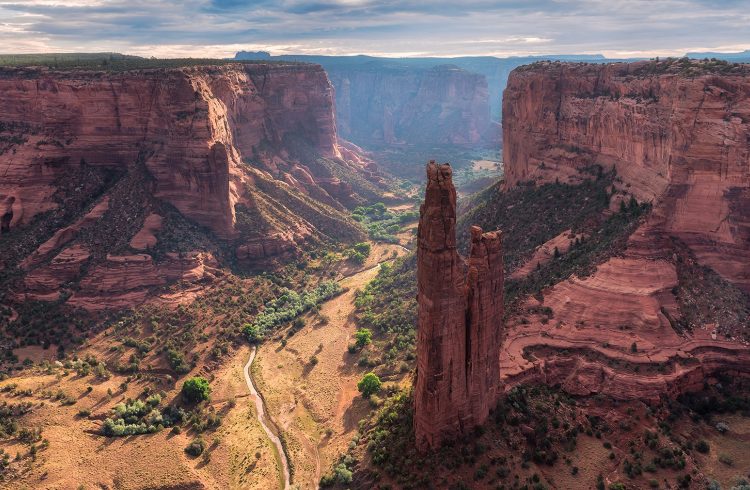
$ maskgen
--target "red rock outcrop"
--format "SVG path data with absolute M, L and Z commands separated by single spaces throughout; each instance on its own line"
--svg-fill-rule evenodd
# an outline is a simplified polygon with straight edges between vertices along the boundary
M 228 65 L 106 73 L 89 71 L 57 72 L 40 69 L 3 69 L 0 75 L 0 131 L 16 144 L 3 151 L 4 177 L 0 185 L 0 203 L 9 208 L 10 227 L 29 222 L 38 213 L 57 207 L 52 198 L 55 178 L 82 161 L 96 166 L 127 167 L 142 161 L 155 181 L 154 195 L 171 203 L 187 217 L 213 230 L 220 238 L 236 237 L 234 207 L 242 193 L 243 158 L 280 179 L 280 171 L 298 166 L 286 148 L 288 137 L 301 138 L 319 155 L 339 160 L 343 166 L 336 134 L 331 85 L 320 66 L 295 64 L 233 64 Z M 313 181 L 304 183 L 325 194 L 312 170 Z
M 750 291 L 750 132 L 750 70 L 742 66 L 724 68 L 719 72 L 704 63 L 663 61 L 599 65 L 556 63 L 539 63 L 513 70 L 504 94 L 503 110 L 504 154 L 506 187 L 530 180 L 545 182 L 579 178 L 578 169 L 595 164 L 615 168 L 622 188 L 640 200 L 654 202 L 654 214 L 661 216 L 661 230 L 684 241 L 704 264 L 713 268 L 728 280 Z
M 0 161 L 3 167 L 0 183 L 0 234 L 28 225 L 42 213 L 50 212 L 59 228 L 40 231 L 41 245 L 30 255 L 13 259 L 28 274 L 13 298 L 56 298 L 66 283 L 80 281 L 80 288 L 68 302 L 90 309 L 139 303 L 152 289 L 174 280 L 201 280 L 204 264 L 214 262 L 195 250 L 181 257 L 169 256 L 157 264 L 148 252 L 157 245 L 162 227 L 169 205 L 222 240 L 229 241 L 240 261 L 260 261 L 298 250 L 298 245 L 312 237 L 359 238 L 362 232 L 344 213 L 344 205 L 358 201 L 356 190 L 377 191 L 366 186 L 381 180 L 376 165 L 355 146 L 337 141 L 332 86 L 321 66 L 292 63 L 241 63 L 118 72 L 55 71 L 44 68 L 0 68 Z M 97 192 L 66 209 L 64 184 L 77 191 L 86 187 L 70 175 L 128 175 L 111 187 L 101 186 Z M 92 229 L 114 233 L 129 230 L 116 251 L 97 244 L 113 242 L 90 236 Z M 342 178 L 356 174 L 357 189 Z M 91 210 L 80 218 L 81 205 Z M 245 214 L 238 224 L 240 206 Z
M 465 433 L 485 421 L 500 392 L 499 355 L 503 308 L 503 277 L 502 240 L 500 232 L 483 233 L 479 227 L 472 227 L 472 247 L 467 265 L 457 252 L 455 228 L 456 220 L 456 193 L 452 181 L 452 170 L 448 164 L 440 165 L 430 162 L 427 167 L 427 185 L 425 201 L 420 210 L 417 258 L 419 320 L 417 346 L 417 374 L 415 388 L 415 430 L 418 448 L 425 449 L 439 447 L 442 442 Z
M 682 332 L 673 324 L 683 315 L 674 292 L 679 285 L 678 258 L 671 238 L 677 238 L 687 245 L 699 264 L 711 267 L 733 285 L 750 292 L 750 70 L 737 66 L 722 74 L 708 72 L 711 67 L 699 62 L 645 62 L 604 65 L 541 63 L 513 71 L 504 99 L 504 155 L 506 188 L 531 179 L 539 183 L 588 178 L 578 170 L 594 164 L 616 168 L 618 189 L 653 203 L 652 212 L 629 238 L 625 252 L 600 264 L 588 278 L 571 277 L 528 299 L 523 312 L 509 320 L 500 363 L 505 386 L 532 381 L 560 385 L 571 393 L 582 395 L 601 393 L 621 399 L 636 398 L 651 400 L 699 388 L 719 370 L 736 375 L 750 375 L 750 348 L 741 338 L 717 339 L 715 324 L 697 325 L 692 333 Z
M 196 282 L 202 280 L 212 280 L 219 264 L 210 253 L 192 252 L 186 254 L 168 253 L 162 262 L 156 264 L 149 254 L 108 256 L 105 262 L 97 267 L 81 281 L 79 290 L 69 299 L 68 304 L 90 310 L 98 310 L 128 307 L 144 301 L 153 288 L 177 281 Z

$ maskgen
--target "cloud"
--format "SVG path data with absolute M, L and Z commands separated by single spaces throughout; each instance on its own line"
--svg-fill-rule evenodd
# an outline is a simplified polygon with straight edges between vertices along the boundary
M 263 49 L 275 53 L 406 55 L 506 55 L 600 53 L 616 56 L 680 55 L 687 51 L 744 49 L 750 36 L 750 14 L 743 0 L 710 1 L 706 0 L 461 0 L 381 0 L 0 0 L 0 41 L 5 52 L 64 51 L 113 51 L 161 56 L 230 56 L 238 49 Z

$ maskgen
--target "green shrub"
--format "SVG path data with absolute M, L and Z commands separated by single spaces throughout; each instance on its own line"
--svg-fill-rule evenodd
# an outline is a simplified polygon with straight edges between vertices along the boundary
M 382 384 L 378 376 L 371 372 L 364 375 L 357 385 L 358 390 L 361 392 L 363 397 L 367 398 L 376 393 L 381 389 Z
M 372 331 L 366 328 L 361 328 L 356 331 L 355 336 L 356 342 L 356 346 L 361 349 L 372 342 Z
M 201 455 L 205 450 L 206 446 L 205 441 L 201 438 L 197 438 L 190 443 L 185 449 L 185 452 L 189 455 L 197 457 Z
M 695 445 L 696 450 L 701 453 L 707 453 L 710 451 L 710 447 L 707 441 L 703 440 L 699 440 Z
M 339 294 L 344 290 L 336 281 L 328 281 L 321 284 L 312 291 L 306 291 L 301 294 L 285 288 L 281 295 L 267 303 L 262 313 L 257 316 L 253 322 L 243 327 L 243 332 L 250 342 L 254 343 L 259 342 L 267 331 L 294 320 L 300 315 L 312 309 L 323 302 Z
M 190 367 L 185 360 L 184 354 L 172 348 L 168 348 L 166 351 L 168 361 L 172 369 L 178 373 L 182 374 L 186 373 L 190 371 Z
M 181 391 L 186 400 L 194 403 L 210 399 L 210 395 L 211 389 L 207 380 L 202 377 L 194 377 L 187 380 L 183 385 Z
M 357 252 L 367 257 L 370 255 L 371 251 L 371 246 L 369 243 L 365 242 L 361 242 L 354 245 L 353 249 Z
M 243 329 L 243 333 L 247 339 L 251 344 L 257 344 L 262 340 L 263 336 L 259 329 L 258 325 L 249 323 L 244 325 Z

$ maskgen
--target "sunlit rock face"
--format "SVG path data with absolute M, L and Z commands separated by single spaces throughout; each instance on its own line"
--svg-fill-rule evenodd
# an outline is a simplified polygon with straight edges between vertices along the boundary
M 284 140 L 290 134 L 304 138 L 321 156 L 340 157 L 332 108 L 332 88 L 323 70 L 316 65 L 290 65 L 238 64 L 215 67 L 201 67 L 110 73 L 81 71 L 55 72 L 39 69 L 4 69 L 0 75 L 0 128 L 7 140 L 22 142 L 3 152 L 4 177 L 0 183 L 0 202 L 13 209 L 9 226 L 28 222 L 37 214 L 53 206 L 49 198 L 54 191 L 52 180 L 71 165 L 130 166 L 141 160 L 155 180 L 155 195 L 172 203 L 185 215 L 225 237 L 233 236 L 234 206 L 237 200 L 238 169 L 243 158 L 257 162 L 265 169 L 278 174 L 294 169 L 293 162 L 285 161 Z
M 550 182 L 578 179 L 578 169 L 595 164 L 616 169 L 620 187 L 641 201 L 652 201 L 655 215 L 661 216 L 660 230 L 683 240 L 702 262 L 745 290 L 750 291 L 750 111 L 750 71 L 740 65 L 713 70 L 694 62 L 692 66 L 667 65 L 663 62 L 639 62 L 603 65 L 554 63 L 538 63 L 516 69 L 510 75 L 503 102 L 505 178 L 507 188 L 525 181 Z
M 90 310 L 139 303 L 149 290 L 173 281 L 210 279 L 216 260 L 204 250 L 152 258 L 163 223 L 165 210 L 173 209 L 214 238 L 223 241 L 240 262 L 262 261 L 293 252 L 311 238 L 353 239 L 363 232 L 346 216 L 345 207 L 360 199 L 351 183 L 341 176 L 355 176 L 361 188 L 375 189 L 380 179 L 378 169 L 359 148 L 337 138 L 332 86 L 321 66 L 295 63 L 240 63 L 232 64 L 110 72 L 83 70 L 57 71 L 41 68 L 0 68 L 0 233 L 20 232 L 56 213 L 66 215 L 55 228 L 41 233 L 38 248 L 14 260 L 27 274 L 17 298 L 56 299 L 61 285 L 71 282 L 81 284 L 71 301 Z M 108 234 L 129 234 L 117 250 L 108 250 L 97 237 L 80 238 L 104 222 L 110 222 Z M 104 172 L 118 183 L 94 186 L 89 179 Z M 75 201 L 81 209 L 67 209 L 69 196 L 97 189 Z
M 467 263 L 458 254 L 456 248 L 456 193 L 452 181 L 451 166 L 431 163 L 427 166 L 427 185 L 425 201 L 420 210 L 417 257 L 419 321 L 417 347 L 417 375 L 415 389 L 415 430 L 419 449 L 437 448 L 444 441 L 458 437 L 485 421 L 500 392 L 499 355 L 503 308 L 503 281 L 502 238 L 500 232 L 483 233 L 480 228 L 473 226 L 471 252 Z
M 642 219 L 621 253 L 602 261 L 585 277 L 572 276 L 526 299 L 519 314 L 506 320 L 506 335 L 501 353 L 501 376 L 506 387 L 535 382 L 556 385 L 575 395 L 603 394 L 618 399 L 652 400 L 700 389 L 718 373 L 745 377 L 750 369 L 746 325 L 724 334 L 720 309 L 729 307 L 710 304 L 717 295 L 750 290 L 750 80 L 748 67 L 705 64 L 685 61 L 598 65 L 585 64 L 539 63 L 514 70 L 509 79 L 503 104 L 505 188 L 523 183 L 572 182 L 592 176 L 580 170 L 593 165 L 616 169 L 613 196 L 629 195 L 652 204 L 650 215 Z M 680 303 L 677 293 L 685 284 L 684 272 L 687 266 L 702 270 L 691 285 L 697 291 L 688 304 Z M 719 287 L 710 282 L 706 267 L 715 270 L 723 281 Z M 679 326 L 688 313 L 699 319 L 686 331 Z M 747 305 L 738 299 L 732 310 L 741 316 Z M 549 317 L 535 313 L 541 308 L 549 309 Z

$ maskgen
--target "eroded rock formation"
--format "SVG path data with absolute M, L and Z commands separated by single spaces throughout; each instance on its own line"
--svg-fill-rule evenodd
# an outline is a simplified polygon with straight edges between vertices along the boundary
M 588 277 L 570 277 L 526 300 L 519 313 L 509 320 L 500 363 L 506 387 L 526 382 L 557 384 L 575 395 L 605 394 L 620 399 L 656 400 L 661 396 L 699 389 L 719 371 L 734 375 L 750 375 L 747 325 L 730 329 L 715 321 L 700 321 L 687 327 L 686 315 L 701 319 L 727 307 L 702 296 L 750 288 L 750 71 L 747 67 L 684 61 L 602 65 L 541 63 L 513 71 L 504 98 L 505 168 L 506 188 L 522 182 L 574 182 L 593 175 L 579 170 L 597 164 L 617 171 L 613 193 L 652 202 L 652 211 L 629 238 L 625 251 L 597 265 Z M 723 279 L 721 289 L 697 294 L 688 303 L 677 301 L 686 267 L 713 268 Z M 703 271 L 700 278 L 693 278 L 692 288 L 716 287 Z M 732 308 L 743 309 L 741 298 Z
M 496 403 L 500 390 L 499 355 L 503 308 L 503 279 L 502 236 L 500 231 L 485 233 L 478 227 L 472 227 L 471 253 L 467 264 L 459 255 L 456 248 L 456 193 L 452 181 L 452 167 L 431 162 L 427 166 L 427 185 L 425 201 L 420 210 L 417 258 L 419 321 L 417 347 L 417 374 L 415 390 L 415 429 L 418 447 L 424 449 L 437 447 L 444 441 L 458 436 L 483 423 Z
M 342 136 L 364 144 L 485 144 L 496 143 L 500 136 L 500 127 L 490 119 L 490 105 L 487 80 L 483 75 L 468 72 L 455 66 L 437 66 L 429 69 L 400 67 L 395 65 L 357 67 L 332 65 L 327 70 L 336 88 L 337 116 Z
M 690 65 L 662 62 L 639 62 L 602 65 L 554 63 L 538 63 L 512 71 L 504 96 L 503 109 L 504 154 L 506 186 L 513 186 L 523 181 L 550 182 L 578 179 L 580 168 L 596 164 L 616 169 L 621 188 L 641 200 L 655 203 L 654 212 L 662 217 L 661 230 L 686 242 L 701 261 L 750 292 L 750 144 L 750 70 L 739 65 L 720 73 L 696 61 Z
M 337 140 L 332 86 L 321 66 L 292 63 L 241 63 L 118 72 L 56 71 L 40 68 L 0 68 L 0 224 L 2 233 L 29 233 L 22 247 L 15 247 L 13 260 L 3 257 L 6 266 L 19 267 L 28 275 L 16 298 L 54 299 L 66 282 L 82 282 L 75 296 L 86 309 L 113 305 L 104 298 L 97 303 L 96 296 L 140 299 L 148 289 L 176 279 L 195 280 L 205 277 L 202 264 L 214 263 L 205 250 L 172 256 L 170 244 L 160 243 L 161 230 L 178 240 L 175 222 L 165 221 L 172 208 L 228 245 L 240 261 L 260 261 L 291 252 L 308 239 L 360 239 L 362 232 L 347 216 L 343 207 L 377 193 L 378 169 L 357 147 Z M 122 240 L 109 239 L 123 233 Z M 116 307 L 128 303 L 118 299 Z

